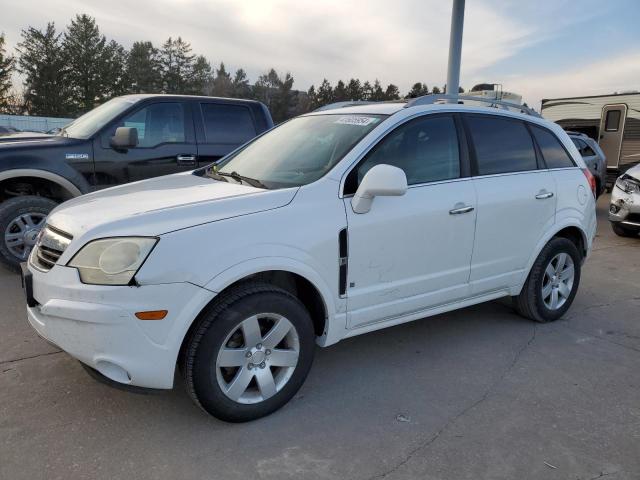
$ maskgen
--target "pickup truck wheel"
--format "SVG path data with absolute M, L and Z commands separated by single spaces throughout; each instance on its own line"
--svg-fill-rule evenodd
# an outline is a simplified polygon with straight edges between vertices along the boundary
M 292 398 L 302 385 L 310 369 L 314 355 L 315 337 L 312 321 L 306 308 L 297 298 L 286 291 L 268 284 L 252 282 L 240 285 L 223 294 L 204 314 L 188 340 L 184 354 L 182 370 L 188 392 L 196 404 L 212 415 L 222 420 L 232 422 L 245 422 L 265 416 L 280 408 Z
M 20 263 L 26 261 L 36 241 L 38 233 L 45 223 L 46 218 L 50 211 L 58 205 L 55 201 L 42 197 L 29 195 L 14 197 L 0 204 L 0 231 L 2 238 L 0 245 L 0 262 L 12 270 L 18 271 Z
M 539 322 L 549 322 L 559 319 L 570 307 L 576 294 L 580 280 L 582 258 L 574 243 L 565 238 L 556 237 L 550 240 L 540 253 L 533 265 L 526 281 L 520 294 L 513 298 L 515 308 L 520 315 Z

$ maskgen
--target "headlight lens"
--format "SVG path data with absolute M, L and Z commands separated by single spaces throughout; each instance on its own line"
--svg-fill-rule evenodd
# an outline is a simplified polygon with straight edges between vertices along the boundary
M 82 283 L 102 285 L 127 285 L 143 263 L 157 242 L 157 238 L 135 237 L 120 237 L 92 241 L 87 244 L 73 257 L 68 266 L 78 268 Z
M 627 193 L 640 193 L 640 182 L 625 174 L 618 178 L 615 185 L 620 189 Z

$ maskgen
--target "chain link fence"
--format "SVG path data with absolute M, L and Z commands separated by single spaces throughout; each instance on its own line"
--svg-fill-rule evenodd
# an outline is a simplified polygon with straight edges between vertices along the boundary
M 53 129 L 61 128 L 70 123 L 74 119 L 68 118 L 58 118 L 50 117 L 30 116 L 8 115 L 0 115 L 0 126 L 16 128 L 21 131 L 34 132 L 47 132 Z

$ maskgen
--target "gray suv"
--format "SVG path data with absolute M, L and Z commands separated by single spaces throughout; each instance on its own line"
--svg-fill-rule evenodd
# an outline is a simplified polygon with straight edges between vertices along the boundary
M 599 145 L 595 140 L 583 133 L 572 131 L 567 131 L 567 133 L 575 145 L 592 174 L 596 180 L 596 197 L 603 193 L 606 187 L 606 158 L 602 150 Z

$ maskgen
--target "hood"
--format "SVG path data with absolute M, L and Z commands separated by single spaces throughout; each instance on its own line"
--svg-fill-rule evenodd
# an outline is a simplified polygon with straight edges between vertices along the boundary
M 37 140 L 38 141 L 56 138 L 56 136 L 51 135 L 43 133 L 31 132 L 18 132 L 4 135 L 0 135 L 0 144 L 12 142 L 20 142 Z M 57 138 L 63 138 L 62 136 Z
M 625 173 L 639 181 L 640 181 L 640 164 L 638 164 L 626 171 Z
M 84 235 L 93 238 L 126 235 L 155 236 L 201 224 L 281 207 L 291 202 L 298 189 L 265 190 L 235 183 L 215 180 L 186 172 L 123 185 L 81 196 L 63 203 L 51 212 L 47 223 L 78 238 Z

